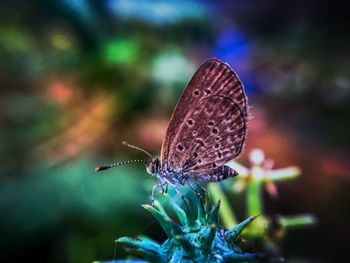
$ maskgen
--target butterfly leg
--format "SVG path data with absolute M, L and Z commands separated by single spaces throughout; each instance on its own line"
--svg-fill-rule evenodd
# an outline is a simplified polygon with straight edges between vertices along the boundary
M 168 182 L 164 181 L 161 177 L 157 177 L 158 181 L 156 185 L 153 186 L 152 191 L 152 206 L 154 206 L 154 199 L 155 201 L 154 197 L 155 191 L 159 186 L 161 189 L 161 194 L 167 193 L 168 189 Z
M 199 200 L 203 201 L 203 197 L 201 193 L 198 191 L 197 190 L 191 183 L 192 182 L 188 181 L 188 184 L 197 197 L 198 199 L 199 197 Z
M 158 185 L 161 189 L 161 194 L 164 195 L 162 194 L 167 193 L 168 189 L 168 183 L 165 181 L 164 180 L 162 177 L 158 176 L 157 177 Z
M 172 187 L 176 188 L 176 185 L 168 180 L 167 178 L 160 178 L 161 181 L 166 183 L 167 184 L 171 185 Z
M 204 196 L 208 196 L 209 195 L 207 189 L 203 187 L 195 181 L 194 180 L 194 184 L 204 193 Z
M 187 175 L 183 175 L 179 178 L 179 182 L 181 185 L 185 185 L 185 184 L 188 180 L 188 176 Z
M 161 194 L 163 195 L 163 194 L 167 193 L 168 189 L 168 183 L 164 182 L 160 185 L 160 186 L 162 190 Z
M 165 182 L 166 184 L 166 192 L 168 189 L 168 185 L 171 185 L 174 189 L 176 192 L 180 197 L 183 201 L 185 204 L 187 201 L 185 197 L 177 188 L 176 184 L 175 184 L 171 182 L 166 178 L 160 178 L 160 180 Z
M 165 187 L 165 193 L 169 192 L 168 191 L 168 184 L 166 184 Z

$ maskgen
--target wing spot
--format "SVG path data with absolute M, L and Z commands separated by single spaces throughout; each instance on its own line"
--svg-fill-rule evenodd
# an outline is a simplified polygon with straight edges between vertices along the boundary
M 214 146 L 215 149 L 218 149 L 220 146 L 219 142 L 218 144 L 217 142 Z
M 208 125 L 209 127 L 213 127 L 215 123 L 214 124 L 214 120 L 213 122 L 212 120 L 208 122 Z
M 212 167 L 215 168 L 217 166 L 216 163 L 212 163 Z
M 219 151 L 217 152 L 218 158 L 220 158 L 221 160 L 222 155 L 223 154 Z
M 191 119 L 190 118 L 187 122 L 188 126 L 193 127 L 194 125 L 194 121 Z
M 193 155 L 196 159 L 198 157 L 198 153 L 196 152 L 194 152 Z
M 198 132 L 199 131 L 192 131 L 192 136 L 197 136 Z
M 177 146 L 177 150 L 181 152 L 184 150 L 184 146 L 183 145 L 179 143 Z
M 202 163 L 202 161 L 203 160 L 199 159 L 197 161 L 198 164 Z
M 220 141 L 221 139 L 220 135 L 219 137 L 218 135 L 215 139 L 216 141 Z
M 193 95 L 195 96 L 199 96 L 200 92 L 196 89 L 195 91 L 194 89 Z
M 211 131 L 213 135 L 214 134 L 215 135 L 219 133 L 219 130 L 217 128 L 213 128 Z
M 207 89 L 204 91 L 206 94 L 207 95 L 211 94 L 211 90 L 209 89 Z
M 203 139 L 201 138 L 197 138 L 195 141 L 196 143 L 202 147 L 206 146 L 205 145 L 205 143 Z

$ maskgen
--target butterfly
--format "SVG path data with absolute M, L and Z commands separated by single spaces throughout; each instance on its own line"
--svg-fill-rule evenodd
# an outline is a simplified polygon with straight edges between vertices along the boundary
M 155 189 L 160 186 L 164 193 L 169 185 L 173 186 L 189 184 L 192 188 L 191 182 L 213 182 L 236 176 L 237 172 L 225 164 L 239 155 L 243 149 L 247 133 L 248 106 L 247 100 L 242 83 L 229 65 L 217 59 L 209 59 L 201 65 L 187 85 L 171 117 L 161 149 L 160 158 L 154 157 L 146 151 L 140 148 L 124 142 L 127 146 L 144 152 L 150 157 L 150 161 L 136 160 L 123 162 L 106 166 L 97 167 L 96 171 L 108 169 L 122 164 L 134 162 L 146 162 L 146 171 L 157 178 L 158 182 L 152 189 L 152 204 Z

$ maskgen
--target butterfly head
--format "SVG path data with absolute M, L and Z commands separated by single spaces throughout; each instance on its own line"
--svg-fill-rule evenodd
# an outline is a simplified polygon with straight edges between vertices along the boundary
M 155 157 L 153 157 L 150 161 L 150 162 L 146 164 L 146 169 L 149 174 L 154 175 L 158 174 L 160 170 L 161 166 L 161 163 L 159 159 Z

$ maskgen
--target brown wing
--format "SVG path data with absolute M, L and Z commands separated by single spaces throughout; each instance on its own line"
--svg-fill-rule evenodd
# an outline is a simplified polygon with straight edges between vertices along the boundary
M 215 59 L 211 59 L 204 63 L 198 70 L 190 81 L 177 105 L 170 122 L 162 148 L 161 157 L 162 162 L 167 162 L 169 166 L 183 170 L 192 171 L 203 171 L 216 165 L 220 166 L 237 156 L 242 150 L 246 132 L 246 125 L 247 107 L 246 98 L 242 86 L 235 73 L 231 70 L 229 66 Z
M 213 95 L 200 101 L 194 108 L 190 110 L 185 118 L 185 124 L 180 127 L 174 139 L 170 145 L 171 148 L 169 152 L 168 165 L 184 172 L 193 172 L 200 173 L 224 164 L 239 155 L 242 149 L 246 133 L 246 123 L 242 113 L 236 104 L 228 98 L 217 95 Z

